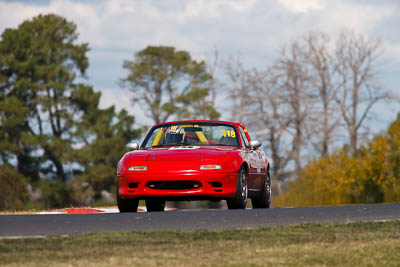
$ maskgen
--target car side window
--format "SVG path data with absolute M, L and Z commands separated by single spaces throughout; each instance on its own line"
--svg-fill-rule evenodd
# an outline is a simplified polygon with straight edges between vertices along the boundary
M 241 135 L 241 140 L 245 147 L 248 148 L 250 147 L 249 143 L 247 139 L 246 135 L 245 135 L 243 130 L 242 127 L 239 127 L 240 137 Z

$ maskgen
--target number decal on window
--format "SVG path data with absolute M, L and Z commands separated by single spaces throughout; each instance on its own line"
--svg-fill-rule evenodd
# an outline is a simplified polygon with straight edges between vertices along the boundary
M 224 137 L 227 137 L 236 138 L 236 134 L 234 130 L 221 130 L 223 134 Z

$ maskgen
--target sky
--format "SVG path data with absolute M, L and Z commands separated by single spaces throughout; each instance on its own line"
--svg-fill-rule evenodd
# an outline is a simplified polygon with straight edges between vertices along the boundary
M 400 0 L 394 0 L 185 0 L 89 0 L 85 1 L 69 0 L 6 1 L 0 0 L 0 32 L 7 28 L 15 28 L 24 21 L 40 14 L 54 13 L 65 17 L 76 24 L 80 42 L 88 42 L 91 50 L 88 54 L 90 65 L 87 72 L 88 79 L 84 82 L 91 85 L 97 90 L 102 92 L 101 107 L 107 107 L 114 104 L 118 109 L 125 108 L 134 115 L 139 124 L 149 124 L 140 109 L 131 105 L 129 90 L 119 87 L 119 80 L 128 74 L 122 67 L 123 60 L 132 60 L 134 53 L 143 49 L 149 45 L 166 45 L 189 51 L 196 60 L 208 59 L 216 49 L 221 59 L 240 54 L 247 67 L 263 69 L 272 64 L 278 56 L 281 47 L 311 31 L 321 31 L 327 33 L 334 39 L 340 31 L 347 28 L 371 38 L 382 40 L 383 51 L 377 65 L 381 76 L 381 84 L 387 90 L 400 94 Z M 384 103 L 374 109 L 376 117 L 370 126 L 378 130 L 386 128 L 400 110 L 400 103 Z M 223 107 L 221 96 L 217 101 L 217 107 Z M 222 119 L 230 119 L 223 111 Z

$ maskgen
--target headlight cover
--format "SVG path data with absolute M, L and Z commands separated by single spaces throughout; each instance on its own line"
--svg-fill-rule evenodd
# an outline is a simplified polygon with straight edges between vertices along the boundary
M 147 169 L 147 166 L 130 166 L 128 169 L 128 171 L 147 171 L 148 167 Z
M 205 165 L 200 165 L 200 170 L 216 170 L 221 169 L 223 168 L 219 165 L 212 164 L 209 164 Z

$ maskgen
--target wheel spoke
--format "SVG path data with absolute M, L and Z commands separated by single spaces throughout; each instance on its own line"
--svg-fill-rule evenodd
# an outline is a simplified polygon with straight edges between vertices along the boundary
M 242 185 L 241 189 L 242 189 L 241 191 L 242 197 L 244 201 L 247 199 L 247 187 L 246 174 L 243 172 L 241 176 L 241 185 Z

